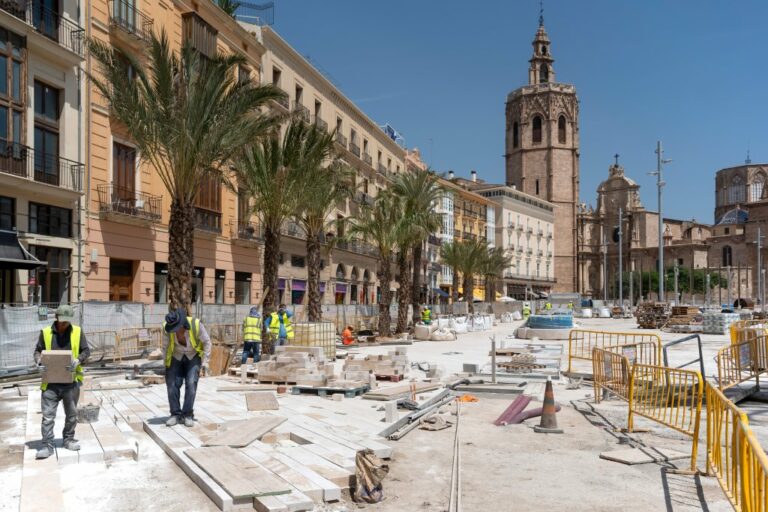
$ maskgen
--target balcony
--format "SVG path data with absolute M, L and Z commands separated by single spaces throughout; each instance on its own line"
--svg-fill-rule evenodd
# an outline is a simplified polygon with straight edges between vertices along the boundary
M 521 231 L 521 233 L 524 229 L 525 228 L 521 225 L 519 223 L 516 227 L 517 231 Z
M 440 273 L 442 272 L 442 265 L 436 262 L 431 262 L 428 267 L 429 270 L 433 272 Z
M 198 207 L 196 207 L 196 216 L 195 229 L 204 233 L 217 234 L 221 234 L 222 228 L 222 216 L 221 212 L 217 212 Z
M 374 257 L 378 257 L 378 252 L 374 246 L 366 242 L 355 240 L 339 240 L 336 244 L 336 248 L 352 252 L 363 255 Z
M 384 174 L 385 174 L 388 172 L 386 168 L 383 164 L 379 163 L 377 165 L 377 169 L 379 173 Z
M 100 214 L 109 217 L 135 219 L 152 223 L 160 221 L 162 212 L 162 197 L 140 192 L 135 190 L 110 184 L 99 184 L 97 190 Z
M 273 84 L 273 87 L 279 92 L 283 95 L 273 100 L 276 104 L 283 108 L 287 112 L 289 109 L 289 101 L 287 92 L 280 88 L 277 84 Z
M 367 164 L 371 166 L 372 166 L 372 158 L 370 154 L 364 152 L 362 155 L 362 160 Z
M 359 158 L 361 154 L 359 146 L 353 142 L 350 142 L 348 150 L 354 155 Z
M 533 229 L 532 227 L 528 227 L 526 231 L 528 234 L 532 234 L 533 233 Z
M 438 236 L 434 235 L 429 235 L 428 240 L 428 244 L 439 246 L 442 245 L 442 241 Z
M 304 229 L 300 225 L 295 222 L 291 221 L 286 221 L 281 228 L 281 234 L 283 235 L 302 240 L 306 240 L 306 235 Z
M 539 237 L 543 236 L 544 233 L 542 229 L 538 229 L 537 234 Z
M 25 22 L 34 29 L 34 31 L 55 42 L 82 58 L 84 54 L 85 38 L 85 30 L 74 22 L 62 16 L 58 13 L 44 6 L 41 0 L 29 0 L 17 2 L 10 0 L 1 0 L 0 9 Z
M 0 173 L 10 174 L 25 179 L 58 187 L 76 192 L 82 193 L 82 186 L 83 164 L 53 155 L 40 152 L 26 146 L 0 139 Z
M 293 111 L 299 118 L 308 123 L 310 122 L 310 113 L 309 109 L 298 101 L 294 102 L 294 107 Z
M 110 28 L 118 29 L 136 37 L 146 42 L 151 40 L 153 28 L 153 20 L 148 17 L 136 8 L 135 4 L 122 0 L 109 0 L 109 20 Z
M 255 222 L 239 221 L 233 221 L 231 225 L 231 235 L 232 239 L 246 242 L 263 243 L 264 237 L 263 229 L 261 225 Z
M 327 122 L 322 119 L 318 116 L 316 114 L 315 119 L 315 124 L 318 128 L 324 132 L 328 132 L 328 126 Z
M 345 150 L 347 147 L 347 138 L 341 132 L 337 131 L 336 134 L 336 143 L 343 147 Z

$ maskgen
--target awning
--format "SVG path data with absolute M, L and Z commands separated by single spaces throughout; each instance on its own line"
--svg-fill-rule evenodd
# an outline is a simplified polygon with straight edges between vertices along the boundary
M 320 293 L 321 295 L 325 293 L 326 284 L 325 282 L 321 282 L 319 283 L 319 287 Z
M 292 279 L 292 290 L 295 291 L 305 291 L 306 289 L 306 281 L 302 280 L 298 280 L 294 279 L 293 281 Z
M 335 293 L 340 294 L 346 293 L 347 291 L 347 285 L 345 284 L 341 284 L 337 283 L 335 287 Z
M 286 279 L 284 279 L 280 278 L 279 280 L 278 278 L 278 290 L 285 290 L 286 283 Z
M 449 297 L 449 294 L 443 290 L 439 288 L 433 288 L 433 292 L 437 294 L 439 296 L 445 298 Z
M 30 254 L 21 244 L 18 239 L 18 234 L 14 231 L 0 230 L 0 269 L 5 270 L 19 270 L 17 269 L 30 270 L 35 269 L 41 266 L 46 266 L 47 262 L 41 261 Z

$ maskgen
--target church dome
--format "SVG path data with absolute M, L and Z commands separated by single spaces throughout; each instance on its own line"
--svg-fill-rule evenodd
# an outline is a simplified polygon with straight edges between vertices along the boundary
M 735 208 L 727 212 L 721 217 L 717 223 L 717 225 L 742 224 L 747 222 L 749 217 L 748 212 L 739 208 Z

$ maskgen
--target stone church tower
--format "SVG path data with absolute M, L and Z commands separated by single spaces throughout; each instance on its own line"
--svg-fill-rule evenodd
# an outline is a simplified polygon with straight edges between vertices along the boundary
M 572 292 L 578 289 L 576 279 L 576 209 L 579 196 L 579 157 L 578 102 L 574 85 L 556 83 L 549 40 L 541 16 L 533 44 L 533 55 L 530 61 L 528 85 L 516 89 L 508 95 L 506 103 L 506 183 L 526 193 L 552 202 L 555 206 L 555 261 L 554 274 L 557 281 L 553 291 L 562 292 Z

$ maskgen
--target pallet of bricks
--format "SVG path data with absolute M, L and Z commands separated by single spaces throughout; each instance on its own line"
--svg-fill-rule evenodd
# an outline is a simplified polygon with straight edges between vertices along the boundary
M 666 323 L 669 318 L 669 311 L 665 303 L 644 303 L 638 306 L 636 313 L 639 328 L 650 329 L 659 329 Z
M 322 347 L 293 346 L 277 346 L 275 350 L 275 354 L 266 359 L 256 363 L 257 377 L 260 383 L 278 383 L 293 384 L 298 387 L 311 388 L 330 388 L 347 389 L 358 388 L 369 383 L 367 377 L 364 381 L 340 379 L 335 376 L 333 363 L 327 360 Z
M 674 332 L 701 332 L 703 328 L 703 318 L 698 307 L 692 306 L 675 306 L 671 308 L 671 315 L 664 327 L 668 330 Z
M 403 347 L 399 347 L 385 355 L 369 355 L 365 356 L 349 357 L 345 360 L 342 377 L 347 380 L 368 380 L 371 373 L 378 379 L 385 379 L 393 382 L 397 382 L 404 378 L 408 366 L 407 349 Z
M 740 315 L 736 313 L 708 312 L 703 315 L 703 332 L 706 334 L 729 334 L 731 324 L 739 320 L 740 320 Z

